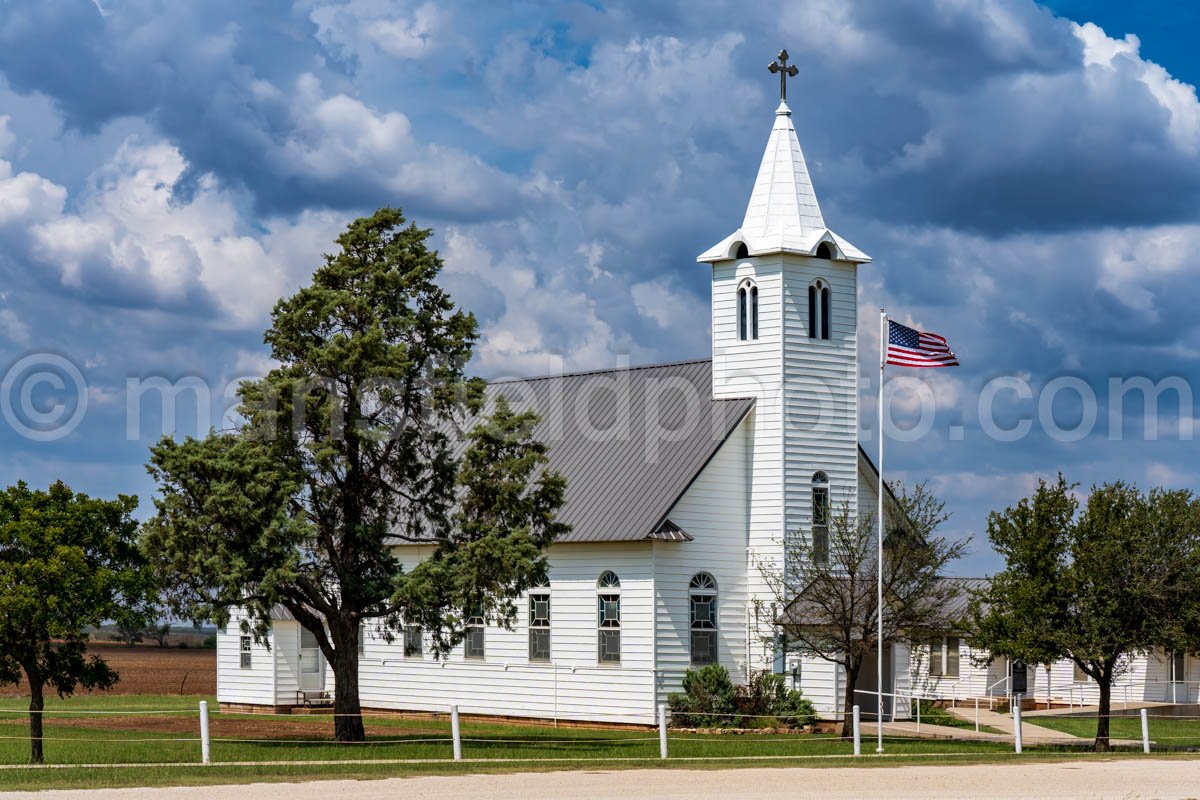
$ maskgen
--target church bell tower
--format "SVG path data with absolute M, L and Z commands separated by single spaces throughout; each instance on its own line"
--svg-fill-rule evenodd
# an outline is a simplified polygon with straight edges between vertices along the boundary
M 770 68 L 780 76 L 780 101 L 742 224 L 738 229 L 698 257 L 698 262 L 712 265 L 713 397 L 756 397 L 753 425 L 748 550 L 752 558 L 747 581 L 752 599 L 772 600 L 754 562 L 782 560 L 788 536 L 820 537 L 821 513 L 848 503 L 854 513 L 858 502 L 857 269 L 871 258 L 826 226 L 792 120 L 792 112 L 786 100 L 787 79 L 798 74 L 784 50 Z M 770 653 L 763 653 L 754 668 L 770 668 Z M 765 619 L 757 627 L 762 635 Z

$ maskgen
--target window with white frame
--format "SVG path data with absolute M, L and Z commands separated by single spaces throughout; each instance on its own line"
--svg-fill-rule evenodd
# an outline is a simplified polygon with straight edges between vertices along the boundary
M 813 561 L 818 564 L 827 564 L 829 557 L 829 527 L 830 505 L 829 482 L 827 474 L 821 470 L 812 475 L 811 488 L 812 504 L 811 508 L 812 526 L 812 539 L 811 544 Z
M 944 637 L 934 640 L 930 645 L 929 673 L 930 677 L 945 677 L 958 678 L 960 673 L 960 639 L 956 637 Z
M 466 633 L 464 641 L 464 657 L 468 659 L 485 659 L 485 621 L 481 614 L 476 614 L 466 619 Z
M 598 624 L 597 659 L 599 664 L 619 664 L 621 659 L 621 585 L 618 577 L 613 571 L 604 571 L 598 582 Z
M 1076 663 L 1073 662 L 1073 682 L 1077 684 L 1083 683 L 1087 683 L 1090 679 L 1086 672 Z
M 357 651 L 359 656 L 361 657 L 365 655 L 366 627 L 361 621 L 358 626 L 357 645 Z
M 830 288 L 827 282 L 821 279 L 817 279 L 809 286 L 808 295 L 808 304 L 809 338 L 814 339 L 830 340 L 831 311 L 831 297 Z
M 529 595 L 528 622 L 529 650 L 528 655 L 529 661 L 542 662 L 547 662 L 551 660 L 551 646 L 550 591 L 548 586 L 535 588 Z
M 759 304 L 758 299 L 759 291 L 754 281 L 746 280 L 739 285 L 737 296 L 738 335 L 739 341 L 754 340 L 759 339 Z
M 252 668 L 252 636 L 240 636 L 240 669 L 248 669 Z
M 421 657 L 423 653 L 423 645 L 422 630 L 420 626 L 415 624 L 408 624 L 404 625 L 403 640 L 404 657 Z
M 709 573 L 699 573 L 691 579 L 689 586 L 690 654 L 690 662 L 694 667 L 718 663 L 718 650 L 717 583 Z

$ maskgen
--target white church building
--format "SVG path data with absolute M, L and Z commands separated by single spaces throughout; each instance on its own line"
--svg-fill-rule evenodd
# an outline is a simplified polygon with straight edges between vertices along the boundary
M 444 711 L 454 702 L 465 713 L 551 720 L 650 723 L 688 668 L 718 662 L 742 683 L 753 670 L 786 672 L 826 717 L 841 717 L 844 679 L 841 669 L 821 660 L 781 656 L 773 646 L 772 599 L 759 564 L 782 569 L 787 536 L 823 536 L 819 522 L 833 503 L 875 509 L 878 476 L 859 444 L 857 272 L 872 259 L 826 226 L 786 103 L 780 102 L 742 225 L 697 258 L 711 269 L 712 359 L 493 383 L 490 390 L 543 416 L 537 435 L 550 445 L 550 464 L 568 479 L 561 519 L 573 528 L 549 549 L 549 582 L 520 599 L 517 625 L 511 630 L 480 624 L 450 656 L 436 660 L 416 627 L 389 643 L 366 627 L 360 660 L 360 699 L 367 710 Z M 331 691 L 333 678 L 312 636 L 281 613 L 264 645 L 240 634 L 236 619 L 218 636 L 218 699 L 224 707 L 292 708 L 309 692 Z M 953 638 L 932 652 L 893 648 L 885 666 L 885 691 L 971 696 L 1003 693 L 1004 664 L 978 668 L 971 662 L 969 644 Z M 429 556 L 433 546 L 401 545 L 397 551 L 407 565 Z M 875 688 L 874 659 L 869 659 L 859 685 Z

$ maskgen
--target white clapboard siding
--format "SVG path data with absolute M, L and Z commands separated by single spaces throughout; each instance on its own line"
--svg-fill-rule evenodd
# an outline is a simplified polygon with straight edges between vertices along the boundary
M 806 697 L 812 701 L 818 714 L 824 718 L 833 719 L 840 717 L 845 684 L 844 670 L 838 665 L 824 659 L 809 655 L 791 657 L 789 668 L 799 661 L 799 669 L 800 675 L 799 686 L 795 686 L 789 681 L 789 686 L 800 689 Z
M 1044 668 L 1037 667 L 1039 684 L 1035 693 L 1033 685 L 1029 694 L 1038 697 L 1045 697 L 1047 693 L 1057 701 L 1087 705 L 1096 705 L 1099 701 L 1099 685 L 1089 678 L 1077 683 L 1074 674 L 1074 663 L 1068 659 L 1062 659 L 1051 665 L 1048 690 L 1046 686 L 1046 674 Z M 1152 658 L 1145 655 L 1136 655 L 1129 658 L 1127 668 L 1114 679 L 1111 694 L 1114 707 L 1125 701 L 1132 702 L 1159 697 L 1146 697 L 1148 693 L 1160 694 L 1161 689 L 1147 683 L 1147 676 Z M 1031 685 L 1035 670 L 1031 667 L 1029 671 Z
M 297 690 L 300 686 L 300 623 L 290 621 L 277 621 L 273 623 L 274 650 L 276 677 L 276 704 L 283 705 L 295 703 Z
M 240 648 L 242 633 L 239 626 L 244 617 L 240 611 L 235 610 L 226 627 L 217 633 L 217 702 L 232 704 L 275 705 L 275 669 L 273 633 L 268 635 L 265 643 L 251 643 L 251 667 L 242 669 Z
M 852 263 L 794 256 L 782 256 L 784 318 L 782 357 L 784 394 L 783 415 L 785 528 L 789 531 L 812 531 L 812 477 L 820 470 L 828 475 L 832 513 L 837 514 L 843 503 L 849 505 L 851 515 L 856 514 L 859 497 L 857 325 L 856 265 Z M 818 279 L 831 288 L 830 340 L 809 338 L 808 289 Z
M 591 544 L 557 544 L 550 547 L 551 625 L 552 663 L 529 662 L 527 598 L 518 599 L 518 619 L 512 631 L 489 625 L 485 632 L 485 659 L 464 659 L 461 644 L 444 660 L 434 660 L 426 643 L 424 656 L 405 658 L 401 639 L 389 643 L 377 637 L 369 639 L 360 664 L 360 689 L 363 706 L 374 708 L 445 711 L 452 702 L 468 713 L 544 718 L 653 723 L 656 701 L 653 652 L 654 580 L 651 542 L 614 542 Z M 618 666 L 597 663 L 597 580 L 605 570 L 613 570 L 621 580 L 622 661 Z M 430 547 L 406 547 L 399 550 L 408 567 L 430 554 Z
M 667 517 L 695 538 L 688 542 L 655 542 L 653 548 L 657 617 L 657 655 L 660 703 L 668 693 L 680 690 L 683 674 L 691 665 L 689 584 L 696 573 L 707 572 L 717 581 L 718 641 L 718 663 L 727 668 L 735 681 L 745 681 L 747 665 L 747 507 L 749 499 L 749 446 L 752 434 L 752 421 L 748 419 L 731 434 Z
M 713 397 L 753 397 L 757 400 L 751 420 L 751 441 L 747 458 L 751 475 L 747 543 L 747 587 L 750 602 L 771 603 L 772 596 L 758 566 L 761 561 L 771 568 L 781 568 L 783 552 L 783 456 L 782 411 L 783 273 L 781 256 L 714 263 L 712 285 Z M 744 279 L 753 279 L 759 290 L 759 339 L 739 341 L 737 322 L 737 289 Z M 752 617 L 750 633 L 752 669 L 770 669 L 775 661 L 770 643 L 771 629 L 768 621 Z
M 908 684 L 916 695 L 946 699 L 962 699 L 986 696 L 992 680 L 993 669 L 987 664 L 977 664 L 976 659 L 989 657 L 987 651 L 974 648 L 969 639 L 959 638 L 959 670 L 957 676 L 930 675 L 930 648 L 927 644 L 911 648 L 911 656 L 907 666 Z

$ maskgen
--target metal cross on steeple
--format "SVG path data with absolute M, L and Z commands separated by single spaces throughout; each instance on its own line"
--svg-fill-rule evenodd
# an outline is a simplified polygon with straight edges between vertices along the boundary
M 781 100 L 786 100 L 786 80 L 788 76 L 795 77 L 798 73 L 798 68 L 794 65 L 787 65 L 789 54 L 785 48 L 778 53 L 778 61 L 769 63 L 768 69 L 772 74 L 779 73 L 780 79 L 780 86 Z

